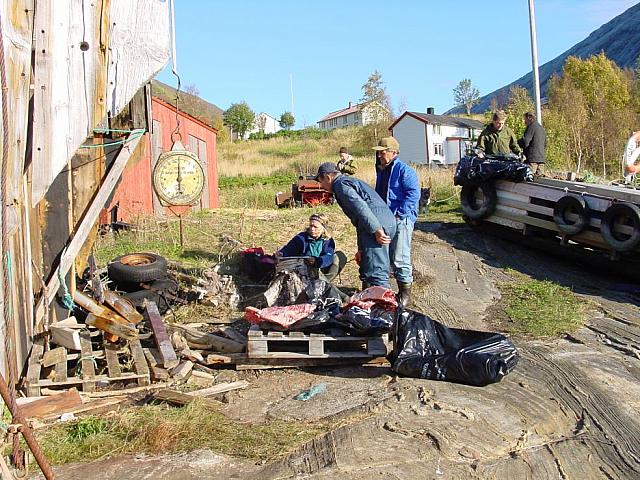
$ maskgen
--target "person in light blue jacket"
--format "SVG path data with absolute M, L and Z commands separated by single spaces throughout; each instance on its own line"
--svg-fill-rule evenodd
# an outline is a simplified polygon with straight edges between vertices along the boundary
M 397 140 L 392 137 L 385 137 L 380 140 L 374 149 L 377 157 L 376 166 L 376 191 L 387 204 L 394 215 L 396 220 L 396 232 L 390 244 L 390 259 L 394 274 L 398 285 L 400 300 L 405 307 L 411 303 L 411 291 L 413 279 L 411 257 L 411 243 L 414 227 L 417 217 L 420 194 L 420 186 L 416 171 L 398 158 L 400 146 Z

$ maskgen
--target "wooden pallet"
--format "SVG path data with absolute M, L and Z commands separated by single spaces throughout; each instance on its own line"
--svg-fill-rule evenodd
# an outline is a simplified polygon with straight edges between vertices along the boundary
M 79 354 L 67 354 L 53 367 L 54 373 L 53 378 L 40 378 L 46 371 L 42 364 L 44 349 L 44 339 L 35 339 L 30 357 L 25 384 L 27 396 L 40 396 L 41 388 L 48 387 L 64 387 L 79 386 L 83 392 L 94 392 L 98 382 L 135 381 L 141 386 L 150 385 L 150 374 L 148 365 L 139 339 L 127 342 L 133 359 L 133 372 L 123 372 L 118 356 L 126 351 L 105 341 L 101 349 L 93 349 L 91 335 L 88 331 L 84 331 L 80 334 L 81 344 L 81 350 Z M 107 374 L 97 374 L 95 367 L 105 363 Z M 73 370 L 73 375 L 68 374 Z
M 365 337 L 347 336 L 335 337 L 322 334 L 305 334 L 301 332 L 283 332 L 263 331 L 257 326 L 252 326 L 248 333 L 247 354 L 249 358 L 311 359 L 330 358 L 369 358 L 385 356 L 387 354 L 388 334 L 372 337 Z

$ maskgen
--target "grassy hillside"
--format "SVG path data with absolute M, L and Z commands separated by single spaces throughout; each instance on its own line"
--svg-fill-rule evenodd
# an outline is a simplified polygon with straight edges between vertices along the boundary
M 218 170 L 220 179 L 221 203 L 222 208 L 275 208 L 274 198 L 277 191 L 286 191 L 299 175 L 307 175 L 315 173 L 319 164 L 328 161 L 338 161 L 338 149 L 343 145 L 352 151 L 359 168 L 356 176 L 373 185 L 375 178 L 374 157 L 372 147 L 375 143 L 367 140 L 368 132 L 362 128 L 335 129 L 325 138 L 319 139 L 305 138 L 299 139 L 277 138 L 220 144 Z M 453 171 L 442 169 L 431 170 L 421 167 L 416 169 L 422 185 L 426 187 L 431 182 L 433 186 L 433 198 L 440 200 L 453 196 L 455 192 L 452 181 Z

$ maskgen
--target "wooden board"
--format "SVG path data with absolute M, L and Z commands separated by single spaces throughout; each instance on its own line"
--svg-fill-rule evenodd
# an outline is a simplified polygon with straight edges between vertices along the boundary
M 148 302 L 146 308 L 146 312 L 149 323 L 153 332 L 158 354 L 160 358 L 161 366 L 166 369 L 170 369 L 176 366 L 179 362 L 170 339 L 165 325 L 161 317 L 155 302 Z
M 141 386 L 145 386 L 150 384 L 150 374 L 148 365 L 139 339 L 135 339 L 137 340 L 130 341 L 129 344 L 134 361 L 134 369 L 138 377 L 138 384 Z
M 96 372 L 95 371 L 93 353 L 90 334 L 87 330 L 80 333 L 81 343 L 81 352 L 82 356 L 80 362 L 81 363 L 82 387 L 83 391 L 87 392 L 91 392 L 95 391 L 95 376 Z M 40 382 L 41 386 L 42 382 Z
M 59 394 L 46 397 L 42 397 L 20 406 L 21 414 L 28 418 L 41 417 L 55 413 L 58 415 L 76 408 L 83 404 L 82 400 L 78 392 L 75 388 Z
M 40 390 L 39 381 L 41 369 L 41 359 L 44 352 L 44 339 L 38 339 L 33 342 L 27 373 L 26 384 L 27 396 L 40 396 Z

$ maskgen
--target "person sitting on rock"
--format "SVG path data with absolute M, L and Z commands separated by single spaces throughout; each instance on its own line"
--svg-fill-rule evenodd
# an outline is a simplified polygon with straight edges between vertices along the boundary
M 347 261 L 346 255 L 340 251 L 335 251 L 335 243 L 330 234 L 328 227 L 328 218 L 323 214 L 312 214 L 309 218 L 309 227 L 304 231 L 299 233 L 290 240 L 286 245 L 276 252 L 276 257 L 306 257 L 305 262 L 309 265 L 319 269 L 319 275 L 320 279 L 330 282 L 334 280 L 344 267 Z

